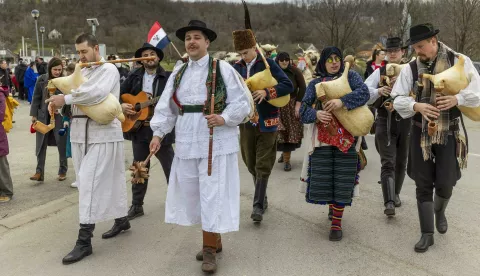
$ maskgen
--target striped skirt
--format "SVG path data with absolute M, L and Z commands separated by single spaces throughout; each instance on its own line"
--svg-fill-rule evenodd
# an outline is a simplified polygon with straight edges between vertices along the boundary
M 315 204 L 330 204 L 351 205 L 353 194 L 354 186 L 357 180 L 358 168 L 358 156 L 355 147 L 351 147 L 345 154 L 333 146 L 326 146 L 322 147 L 317 147 L 311 155 L 309 163 L 306 196 L 306 201 Z

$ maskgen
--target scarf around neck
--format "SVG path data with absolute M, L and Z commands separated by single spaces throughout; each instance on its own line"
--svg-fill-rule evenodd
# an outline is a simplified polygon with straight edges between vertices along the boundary
M 421 146 L 424 160 L 431 159 L 433 156 L 431 148 L 432 144 L 439 144 L 443 145 L 447 144 L 450 124 L 450 110 L 443 111 L 440 111 L 440 115 L 436 121 L 438 126 L 437 130 L 432 137 L 428 135 L 428 122 L 422 115 L 422 123 Z M 418 73 L 420 74 L 424 73 L 436 75 L 442 72 L 453 66 L 450 61 L 448 56 L 448 52 L 452 52 L 456 54 L 455 52 L 444 44 L 439 42 L 438 54 L 434 61 L 426 62 L 422 62 L 417 58 Z M 420 102 L 423 103 L 428 103 L 436 107 L 436 99 L 437 95 L 432 82 L 423 80 L 424 89 L 421 93 Z

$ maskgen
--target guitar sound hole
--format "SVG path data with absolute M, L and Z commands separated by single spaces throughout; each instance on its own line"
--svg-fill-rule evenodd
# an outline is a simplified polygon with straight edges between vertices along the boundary
M 134 108 L 136 112 L 140 112 L 141 111 L 141 107 L 140 103 L 136 103 L 138 104 L 135 104 L 135 108 Z

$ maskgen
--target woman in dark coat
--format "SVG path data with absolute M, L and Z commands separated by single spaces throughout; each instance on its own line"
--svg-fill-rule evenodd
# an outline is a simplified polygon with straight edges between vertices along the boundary
M 55 110 L 55 128 L 44 135 L 38 132 L 36 134 L 36 148 L 37 164 L 36 173 L 29 179 L 37 181 L 43 181 L 47 146 L 57 146 L 59 153 L 59 162 L 60 162 L 57 180 L 62 181 L 66 179 L 66 175 L 68 168 L 66 154 L 66 136 L 60 136 L 58 131 L 63 127 L 62 116 Z M 48 81 L 54 78 L 61 77 L 63 71 L 61 59 L 54 57 L 49 61 L 47 74 L 41 75 L 38 79 L 35 86 L 30 113 L 32 117 L 32 122 L 38 121 L 48 125 L 50 122 L 50 115 L 48 109 L 48 105 L 44 102 L 49 96 L 49 92 L 47 88 Z M 61 92 L 57 90 L 54 94 L 60 94 Z
M 291 152 L 300 147 L 303 136 L 303 125 L 300 120 L 299 113 L 300 105 L 305 93 L 306 85 L 302 72 L 297 68 L 292 66 L 289 54 L 285 52 L 282 52 L 277 55 L 276 61 L 288 77 L 292 83 L 294 88 L 290 95 L 290 102 L 285 106 L 280 109 L 280 123 L 278 129 L 278 138 L 277 151 L 283 152 L 278 161 L 280 163 L 284 162 L 284 170 L 290 172 L 291 168 L 290 160 Z
M 319 83 L 331 81 L 341 76 L 345 68 L 341 51 L 336 47 L 327 47 L 322 51 L 320 61 L 317 65 L 316 74 L 319 78 L 312 80 L 307 89 L 300 110 L 300 114 L 303 124 L 314 124 L 314 132 L 315 136 L 308 162 L 308 172 L 306 198 L 307 202 L 315 204 L 330 204 L 332 213 L 332 221 L 329 238 L 332 242 L 342 240 L 342 218 L 345 206 L 351 205 L 355 185 L 358 180 L 359 163 L 357 153 L 355 148 L 356 140 L 336 119 L 332 112 L 337 109 L 344 108 L 351 110 L 365 105 L 369 99 L 369 92 L 360 75 L 351 69 L 348 73 L 348 81 L 352 91 L 339 99 L 333 99 L 323 103 L 317 100 L 315 85 Z M 334 126 L 334 136 L 329 131 L 329 126 Z

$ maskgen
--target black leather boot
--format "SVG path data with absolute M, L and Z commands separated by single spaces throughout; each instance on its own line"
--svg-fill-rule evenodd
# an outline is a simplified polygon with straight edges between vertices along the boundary
M 394 178 L 389 177 L 387 178 L 383 178 L 382 181 L 382 189 L 384 201 L 385 211 L 384 209 L 384 214 L 390 217 L 396 216 L 395 215 L 395 183 L 393 179 Z
M 251 219 L 252 218 L 254 222 L 259 222 L 263 220 L 263 216 L 265 209 L 265 204 L 266 192 L 268 180 L 266 179 L 257 179 L 255 187 L 255 191 L 253 205 L 253 211 L 251 215 Z
M 128 213 L 128 218 L 129 220 L 133 220 L 134 218 L 139 217 L 144 215 L 143 206 L 141 205 L 132 205 L 129 210 Z
M 404 182 L 405 176 L 405 169 L 401 170 L 399 170 L 397 169 L 395 173 L 395 207 L 400 207 L 402 203 L 401 202 L 399 195 L 401 191 Z
M 445 215 L 445 211 L 448 204 L 449 200 L 441 197 L 435 194 L 434 200 L 435 220 L 436 228 L 439 233 L 444 234 L 446 233 L 448 229 L 448 225 L 447 220 Z
M 122 217 L 124 218 L 119 218 L 115 219 L 115 221 L 113 227 L 108 231 L 102 234 L 102 239 L 108 239 L 117 236 L 120 232 L 125 231 L 131 228 L 128 217 Z
M 421 253 L 428 251 L 428 248 L 434 244 L 434 209 L 433 202 L 423 202 L 421 203 L 417 201 L 417 205 L 421 230 L 422 234 L 420 241 L 415 245 L 415 251 Z
M 267 197 L 266 193 L 265 191 L 265 197 L 264 206 L 264 210 L 265 212 L 268 208 L 268 195 Z M 257 177 L 253 176 L 254 184 L 254 188 L 256 185 L 256 178 Z
M 95 224 L 80 224 L 80 228 L 77 241 L 74 249 L 63 258 L 62 263 L 65 265 L 71 264 L 79 261 L 83 259 L 83 258 L 92 254 L 92 250 L 91 239 L 93 236 L 93 232 L 95 228 Z

